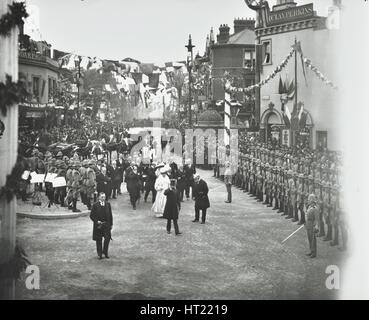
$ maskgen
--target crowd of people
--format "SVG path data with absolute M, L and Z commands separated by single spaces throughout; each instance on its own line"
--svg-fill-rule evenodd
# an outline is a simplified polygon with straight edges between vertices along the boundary
M 142 161 L 142 154 L 136 152 L 131 156 L 123 125 L 112 124 L 104 126 L 100 124 L 89 123 L 80 128 L 52 128 L 47 132 L 43 130 L 35 135 L 20 133 L 21 143 L 26 143 L 32 150 L 31 156 L 27 158 L 29 171 L 44 174 L 53 173 L 58 177 L 65 177 L 66 185 L 55 187 L 49 182 L 45 182 L 45 192 L 49 201 L 48 206 L 58 205 L 67 207 L 75 212 L 81 211 L 77 208 L 78 200 L 90 210 L 97 199 L 99 193 L 104 193 L 107 200 L 117 198 L 121 193 L 121 187 L 124 182 L 134 211 L 142 198 L 147 202 L 151 193 L 152 213 L 157 217 L 168 217 L 167 200 L 171 197 L 171 207 L 180 210 L 180 204 L 185 198 L 190 199 L 190 188 L 192 187 L 192 197 L 195 201 L 195 222 L 200 221 L 200 213 L 202 209 L 202 224 L 206 219 L 206 211 L 210 204 L 207 195 L 208 191 L 206 183 L 197 177 L 195 165 L 184 155 L 178 159 L 168 158 L 164 162 Z M 347 226 L 342 208 L 342 196 L 340 188 L 341 156 L 338 152 L 329 151 L 324 149 L 314 150 L 302 146 L 292 148 L 259 142 L 255 136 L 240 136 L 238 163 L 231 160 L 230 146 L 224 147 L 225 161 L 221 160 L 222 147 L 218 147 L 217 165 L 214 165 L 214 176 L 223 179 L 227 187 L 227 204 L 232 202 L 232 185 L 244 190 L 257 200 L 300 225 L 306 224 L 309 209 L 313 202 L 317 217 L 315 222 L 317 235 L 335 246 L 341 242 L 341 249 L 347 249 Z M 51 146 L 57 141 L 74 142 L 82 140 L 87 152 L 82 154 L 78 148 L 70 150 L 52 150 Z M 124 144 L 125 148 L 116 149 L 117 157 L 113 162 L 103 151 L 96 152 L 96 148 L 101 148 L 105 144 Z M 33 196 L 33 204 L 40 204 L 39 195 L 43 184 L 36 184 Z M 27 191 L 30 186 L 29 181 L 21 181 L 21 196 L 24 201 L 27 197 Z M 92 139 L 103 143 L 95 145 L 91 144 Z M 175 221 L 176 234 L 180 232 Z M 175 206 L 173 192 L 178 201 Z M 311 256 L 316 256 L 313 248 Z M 308 197 L 313 194 L 316 198 Z
M 260 143 L 254 138 L 251 139 L 243 139 L 241 145 L 237 163 L 232 163 L 230 150 L 228 147 L 225 151 L 230 160 L 225 162 L 224 171 L 221 165 L 215 165 L 214 170 L 214 176 L 223 179 L 227 187 L 228 198 L 225 203 L 232 203 L 231 186 L 234 185 L 255 198 L 255 200 L 275 210 L 287 219 L 300 225 L 308 223 L 306 215 L 309 209 L 313 205 L 317 213 L 314 236 L 322 237 L 324 241 L 330 241 L 330 246 L 338 246 L 341 238 L 341 245 L 340 249 L 345 250 L 347 246 L 347 224 L 345 220 L 340 182 L 341 176 L 341 157 L 339 153 L 326 150 L 313 150 L 306 148 L 275 147 L 275 145 Z M 317 249 L 313 249 L 310 256 L 315 257 Z M 311 214 L 308 219 L 314 219 Z

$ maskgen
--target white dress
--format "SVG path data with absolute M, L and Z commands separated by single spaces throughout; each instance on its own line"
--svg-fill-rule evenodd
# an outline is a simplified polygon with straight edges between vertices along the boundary
M 153 205 L 151 210 L 153 211 L 156 217 L 160 217 L 163 215 L 166 203 L 167 198 L 164 194 L 165 190 L 167 190 L 170 186 L 170 181 L 169 177 L 165 174 L 166 175 L 161 175 L 157 177 L 155 184 L 155 189 L 157 192 L 154 204 Z

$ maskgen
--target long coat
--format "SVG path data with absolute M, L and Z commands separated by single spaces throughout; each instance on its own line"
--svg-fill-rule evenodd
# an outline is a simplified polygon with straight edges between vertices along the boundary
M 126 176 L 127 190 L 129 193 L 130 194 L 135 195 L 138 197 L 140 194 L 140 185 L 141 187 L 139 175 L 133 172 L 133 171 L 129 171 Z
M 174 219 L 174 220 L 178 219 L 179 211 L 181 207 L 180 199 L 179 196 L 179 192 L 175 189 L 167 189 L 164 193 L 165 196 L 166 194 L 167 199 L 164 211 L 163 218 L 170 219 Z
M 96 241 L 97 240 L 101 238 L 102 236 L 106 237 L 111 236 L 111 231 L 113 224 L 113 218 L 112 213 L 111 206 L 109 202 L 105 202 L 105 206 L 103 208 L 101 205 L 99 201 L 94 204 L 93 203 L 92 209 L 90 214 L 90 218 L 93 222 L 93 232 L 92 239 Z M 106 223 L 103 228 L 98 228 L 98 221 L 105 222 L 107 222 Z
M 107 195 L 105 196 L 109 196 L 111 192 L 111 179 L 106 175 L 101 174 L 103 173 L 99 173 L 96 176 L 97 193 L 103 192 Z
M 208 187 L 205 181 L 201 179 L 200 178 L 199 182 L 194 184 L 193 187 L 193 195 L 195 199 L 195 208 L 202 210 L 210 207 L 210 202 L 208 196 Z

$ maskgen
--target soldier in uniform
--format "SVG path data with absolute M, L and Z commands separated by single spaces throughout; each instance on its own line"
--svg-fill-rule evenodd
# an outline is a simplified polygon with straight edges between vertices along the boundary
M 63 207 L 65 206 L 64 199 L 65 201 L 66 193 L 66 188 L 65 186 L 63 187 L 58 187 L 54 188 L 55 190 L 54 196 L 55 204 L 59 204 Z M 63 161 L 61 160 L 56 160 L 56 169 L 57 177 L 66 177 L 66 167 Z
M 87 178 L 87 170 L 89 167 L 88 160 L 86 159 L 82 161 L 82 165 L 79 169 L 80 177 L 81 175 L 81 182 L 80 191 L 81 199 L 83 204 L 87 205 L 86 190 L 86 184 L 85 182 Z
M 72 211 L 75 212 L 81 212 L 77 207 L 77 203 L 79 196 L 81 184 L 81 176 L 79 170 L 81 166 L 81 164 L 78 160 L 74 162 L 74 167 L 72 171 L 71 182 L 71 190 L 72 206 L 73 204 Z
M 323 241 L 331 241 L 332 239 L 332 227 L 330 213 L 330 201 L 331 203 L 330 194 L 330 189 L 329 185 L 327 181 L 324 181 L 322 187 L 323 187 L 322 194 L 322 209 L 323 217 L 324 221 L 327 226 L 327 233 Z
M 259 160 L 257 168 L 257 173 L 256 177 L 257 185 L 257 202 L 263 202 L 263 179 L 264 181 L 262 174 L 263 166 L 261 162 L 261 160 Z
M 305 224 L 305 219 L 304 202 L 305 194 L 306 182 L 307 182 L 303 173 L 299 173 L 298 179 L 299 181 L 297 187 L 296 185 L 297 193 L 297 207 L 296 211 L 300 210 L 300 219 L 298 225 L 302 225 Z M 301 170 L 301 172 L 305 171 L 303 170 Z
M 48 198 L 49 202 L 48 207 L 52 207 L 50 206 L 54 204 L 54 190 L 53 186 L 51 182 L 45 182 L 46 193 L 45 191 L 45 193 Z M 48 163 L 47 164 L 47 173 L 57 173 L 57 169 L 55 163 L 55 159 L 49 159 Z
M 91 203 L 94 199 L 96 191 L 96 174 L 94 168 L 95 164 L 95 160 L 88 160 L 88 166 L 86 170 L 85 178 L 83 181 L 83 185 L 84 185 L 86 205 L 90 211 L 92 207 Z
M 291 205 L 293 213 L 290 215 L 294 215 L 293 216 L 292 222 L 297 222 L 299 221 L 298 210 L 298 198 L 297 200 L 298 192 L 299 180 L 297 171 L 294 171 L 293 174 L 292 179 L 293 181 L 292 190 L 290 186 L 291 192 Z M 297 168 L 296 161 L 293 167 L 297 170 Z
M 319 213 L 316 196 L 314 194 L 310 194 L 308 197 L 308 205 L 306 215 L 306 219 L 305 226 L 307 231 L 307 235 L 310 249 L 310 252 L 306 255 L 312 257 L 310 258 L 315 258 L 317 254 L 316 233 L 320 232 L 319 231 Z
M 325 231 L 323 218 L 322 211 L 322 203 L 321 184 L 320 180 L 317 178 L 315 178 L 314 181 L 314 193 L 316 196 L 316 201 L 317 209 L 319 213 L 319 232 L 318 237 L 324 237 L 325 235 Z
M 69 211 L 70 210 L 74 209 L 72 207 L 72 173 L 74 168 L 75 162 L 74 160 L 70 160 L 69 163 L 68 170 L 67 168 L 65 179 L 66 179 L 67 191 L 66 201 L 68 206 Z
M 278 166 L 275 166 L 274 168 L 273 181 L 273 189 L 274 205 L 273 210 L 279 210 L 279 170 Z
M 244 180 L 243 185 L 244 193 L 249 192 L 249 156 L 247 153 L 245 156 L 245 160 L 243 164 L 244 171 L 243 169 L 244 175 Z
M 278 213 L 282 213 L 283 216 L 284 214 L 285 207 L 284 202 L 284 172 L 283 167 L 279 167 L 279 173 L 278 177 L 279 181 L 278 183 L 279 187 L 279 208 Z

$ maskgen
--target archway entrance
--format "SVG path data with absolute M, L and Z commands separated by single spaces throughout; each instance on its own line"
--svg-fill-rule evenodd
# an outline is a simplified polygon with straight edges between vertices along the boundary
M 266 124 L 265 128 L 266 132 L 266 142 L 269 143 L 275 143 L 279 144 L 280 140 L 280 127 L 281 125 L 280 120 L 278 116 L 275 112 L 270 112 L 266 119 Z

